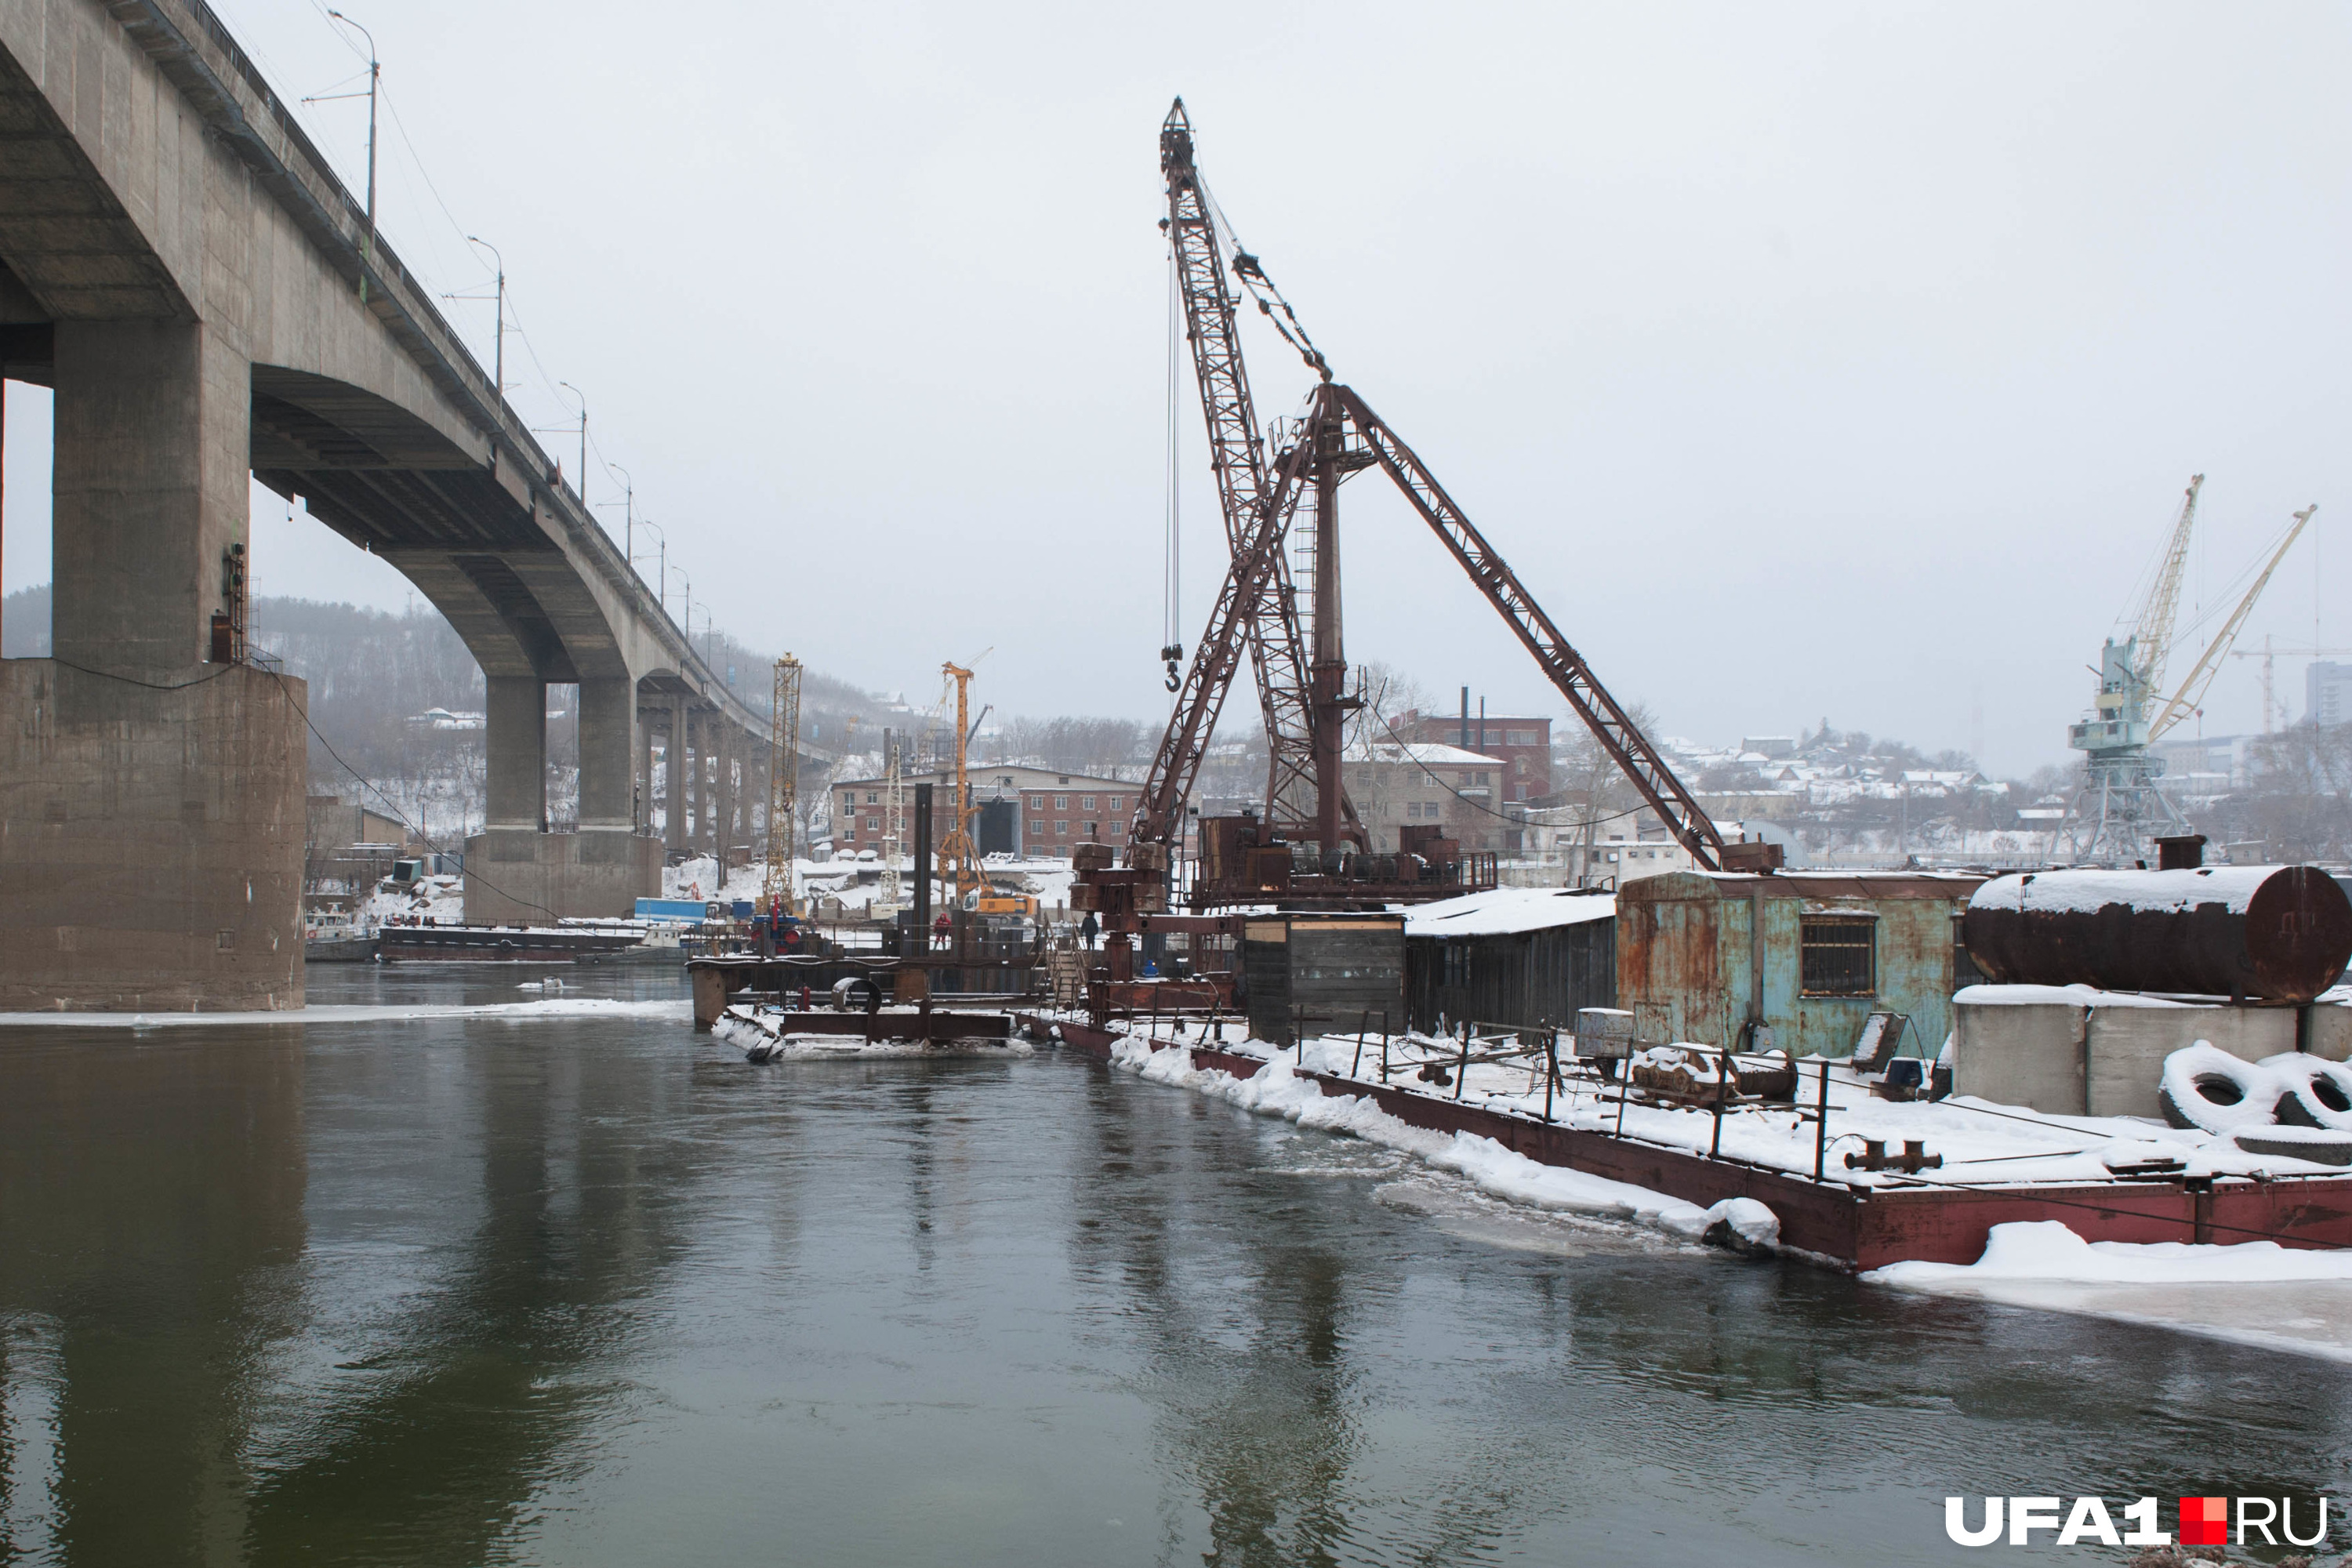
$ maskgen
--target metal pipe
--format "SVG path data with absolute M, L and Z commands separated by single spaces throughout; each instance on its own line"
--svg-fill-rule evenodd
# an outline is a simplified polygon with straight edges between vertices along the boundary
M 1826 1150 L 1828 1140 L 1826 1131 L 1829 1105 L 1829 1059 L 1825 1057 L 1821 1059 L 1820 1080 L 1820 1095 L 1817 1121 L 1817 1142 L 1815 1180 L 1819 1182 L 1825 1180 Z

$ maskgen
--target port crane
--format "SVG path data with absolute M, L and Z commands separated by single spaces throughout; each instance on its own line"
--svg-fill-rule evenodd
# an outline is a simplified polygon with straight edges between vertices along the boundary
M 2104 645 L 2093 711 L 2069 730 L 2069 746 L 2084 752 L 2086 773 L 2063 823 L 2069 858 L 2080 865 L 2142 864 L 2150 837 L 2189 831 L 2186 820 L 2158 783 L 2165 768 L 2147 748 L 2201 705 L 2206 692 L 2269 582 L 2317 510 L 2315 504 L 2297 512 L 2254 581 L 2169 699 L 2158 701 L 2174 632 L 2180 586 L 2204 475 L 2194 475 L 2149 585 L 2130 617 L 2133 628 L 2120 643 L 2110 637 Z
M 1204 882 L 1194 889 L 1195 905 L 1319 895 L 1331 900 L 1442 896 L 1465 890 L 1461 879 L 1433 881 L 1414 856 L 1349 855 L 1366 842 L 1340 788 L 1340 739 L 1349 709 L 1340 614 L 1338 490 L 1345 478 L 1375 468 L 1385 473 L 1528 649 L 1671 834 L 1706 868 L 1748 858 L 1723 837 L 1664 759 L 1426 464 L 1354 389 L 1340 383 L 1256 258 L 1234 243 L 1230 272 L 1318 378 L 1301 416 L 1277 426 L 1270 460 L 1254 430 L 1213 205 L 1201 181 L 1181 98 L 1161 128 L 1161 162 L 1169 184 L 1171 232 L 1232 552 L 1227 576 L 1189 664 L 1130 826 L 1127 869 L 1085 873 L 1087 906 L 1100 911 L 1110 932 L 1111 979 L 1125 980 L 1126 932 L 1164 903 L 1154 887 L 1183 830 L 1185 806 L 1224 697 L 1244 651 L 1255 661 L 1275 760 L 1268 817 L 1276 844 L 1249 843 L 1243 857 L 1212 856 L 1203 824 Z M 1311 637 L 1301 637 L 1283 548 L 1302 507 L 1314 521 Z M 1302 877 L 1283 834 L 1310 832 L 1317 855 Z

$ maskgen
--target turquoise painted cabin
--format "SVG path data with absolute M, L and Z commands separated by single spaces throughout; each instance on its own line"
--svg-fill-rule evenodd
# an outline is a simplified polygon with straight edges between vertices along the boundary
M 1618 1005 L 1634 1012 L 1636 1039 L 1645 1043 L 1689 1042 L 1718 1047 L 1746 1046 L 1743 1029 L 1754 1004 L 1772 1031 L 1772 1045 L 1794 1056 L 1849 1056 L 1870 1013 L 1881 1010 L 1908 1015 L 1914 1031 L 1905 1051 L 1935 1055 L 1951 1029 L 1951 996 L 1975 976 L 1958 940 L 1958 917 L 1983 877 L 1955 873 L 1786 871 L 1766 874 L 1670 872 L 1625 883 L 1618 889 L 1615 925 Z

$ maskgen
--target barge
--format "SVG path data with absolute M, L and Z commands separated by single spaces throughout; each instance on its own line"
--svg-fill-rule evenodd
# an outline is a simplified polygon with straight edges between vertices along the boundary
M 447 961 L 541 963 L 591 962 L 634 949 L 643 938 L 637 931 L 567 926 L 408 925 L 385 924 L 378 933 L 378 952 L 383 962 Z
M 1911 1173 L 1843 1182 L 1829 1172 L 1847 1169 L 1843 1154 L 1820 1176 L 1592 1128 L 1349 1073 L 1292 1068 L 1326 1096 L 1359 1096 L 1412 1128 L 1486 1138 L 1530 1160 L 1639 1186 L 1706 1208 L 1735 1196 L 1761 1201 L 1778 1216 L 1782 1248 L 1842 1270 L 1864 1271 L 1906 1259 L 1969 1265 L 1982 1257 L 1992 1226 L 2013 1222 L 2059 1220 L 2088 1241 L 2228 1244 L 2263 1239 L 2300 1247 L 2352 1247 L 2352 1175 L 2201 1175 L 2189 1172 L 2117 1174 L 2105 1180 L 2026 1181 L 1963 1185 Z M 1121 1035 L 1067 1016 L 1022 1016 L 1023 1026 L 1036 1037 L 1054 1030 L 1063 1044 L 1108 1063 Z M 1136 1036 L 1154 1050 L 1185 1049 L 1195 1068 L 1248 1079 L 1268 1066 L 1267 1058 L 1215 1045 Z

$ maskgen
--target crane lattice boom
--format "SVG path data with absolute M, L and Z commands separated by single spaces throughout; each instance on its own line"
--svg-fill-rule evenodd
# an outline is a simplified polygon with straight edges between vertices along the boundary
M 2294 514 L 2293 524 L 2262 572 L 2200 658 L 2149 726 L 2148 738 L 2152 742 L 2202 702 L 2203 695 L 2269 581 L 2317 509 L 2316 503 Z
M 1228 285 L 1208 197 L 1197 169 L 1189 121 L 1179 98 L 1163 123 L 1160 144 L 1169 205 L 1168 230 L 1173 251 L 1229 552 L 1237 563 L 1268 505 L 1270 486 L 1238 332 L 1234 297 Z M 1312 833 L 1315 821 L 1313 738 L 1307 662 L 1288 562 L 1279 556 L 1237 610 L 1255 671 L 1269 750 L 1269 817 L 1285 829 Z
M 2176 615 L 2203 475 L 2193 475 L 2165 555 L 2137 617 L 2138 673 L 2144 688 L 2151 692 L 2160 688 L 2173 637 Z

